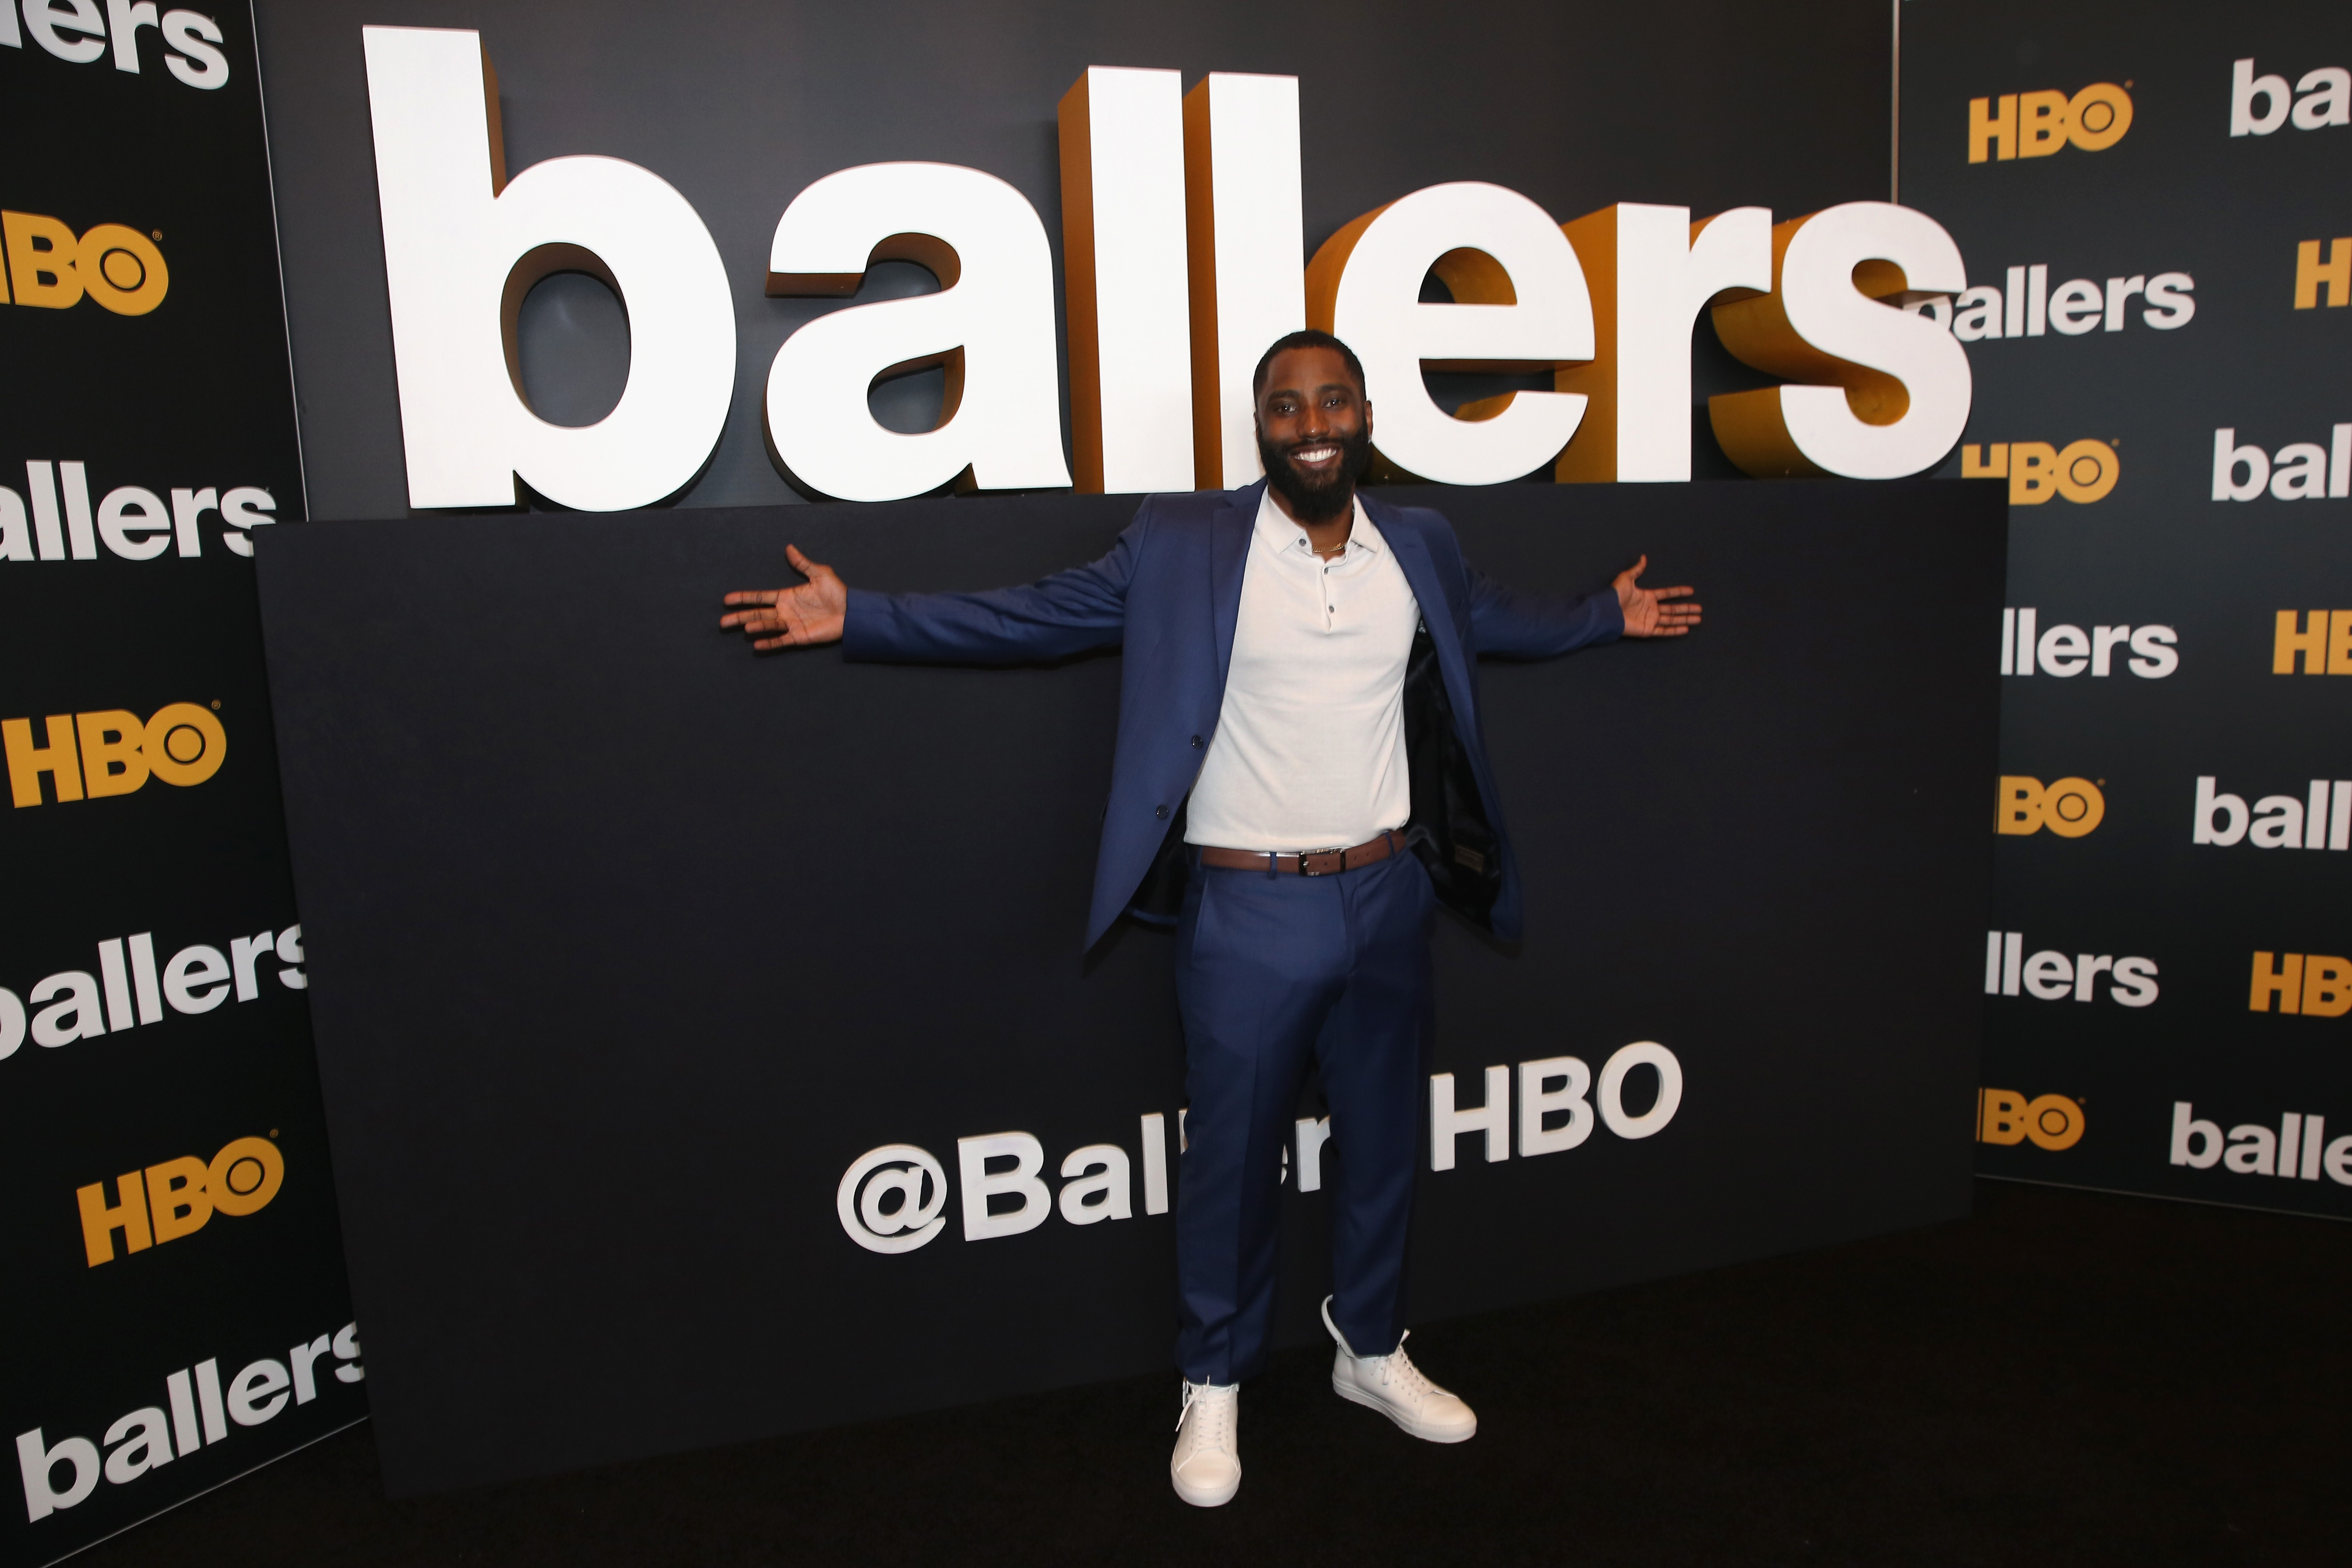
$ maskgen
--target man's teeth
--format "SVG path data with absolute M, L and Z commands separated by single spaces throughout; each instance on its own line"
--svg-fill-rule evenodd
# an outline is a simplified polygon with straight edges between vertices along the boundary
M 1294 452 L 1294 460 L 1305 463 L 1317 463 L 1328 460 L 1337 456 L 1338 450 L 1335 447 L 1325 446 L 1300 449 Z

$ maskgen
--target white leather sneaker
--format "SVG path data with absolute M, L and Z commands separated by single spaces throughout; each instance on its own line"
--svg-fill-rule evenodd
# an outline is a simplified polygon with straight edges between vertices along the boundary
M 1237 1434 L 1239 1386 L 1185 1383 L 1177 1438 L 1170 1467 L 1174 1489 L 1184 1501 L 1197 1507 L 1220 1507 L 1235 1496 L 1241 1477 Z
M 1356 1356 L 1330 1316 L 1330 1297 L 1322 1305 L 1323 1321 L 1338 1345 L 1332 1373 L 1333 1390 L 1342 1397 L 1381 1413 L 1411 1436 L 1436 1443 L 1458 1443 L 1475 1436 L 1477 1418 L 1464 1400 L 1430 1382 L 1412 1363 L 1402 1345 L 1386 1356 Z

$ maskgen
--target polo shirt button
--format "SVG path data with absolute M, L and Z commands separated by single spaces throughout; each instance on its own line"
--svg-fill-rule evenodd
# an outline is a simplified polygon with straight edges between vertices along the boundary
M 1164 805 L 1155 806 L 1155 815 L 1157 818 L 1165 820 L 1169 814 L 1168 807 Z

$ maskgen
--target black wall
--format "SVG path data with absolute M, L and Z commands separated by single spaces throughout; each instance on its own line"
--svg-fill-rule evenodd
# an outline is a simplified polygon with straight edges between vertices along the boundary
M 0 1056 L 0 1220 L 9 1285 L 0 1303 L 0 1564 L 48 1563 L 361 1417 L 365 1394 L 321 1363 L 319 1396 L 250 1426 L 224 1420 L 217 1437 L 32 1518 L 15 1439 L 37 1430 L 45 1453 L 79 1439 L 103 1458 L 134 1445 L 102 1440 L 119 1417 L 167 1405 L 167 1377 L 214 1360 L 221 1382 L 351 1321 L 304 992 L 281 984 L 273 951 L 252 994 L 196 1012 L 136 1005 L 60 1044 L 28 1032 Z M 168 510 L 173 490 L 266 490 L 280 526 L 304 515 L 252 30 L 240 7 L 216 8 L 224 79 L 199 88 L 173 77 L 159 29 L 137 30 L 139 71 L 58 58 L 20 26 L 21 47 L 0 47 L 0 209 L 60 221 L 73 236 L 117 224 L 147 237 L 164 259 L 163 298 L 141 314 L 115 314 L 89 295 L 64 308 L 38 305 L 40 270 L 17 265 L 0 319 L 0 485 L 30 511 L 30 464 L 83 464 L 92 511 L 120 487 L 143 488 Z M 127 712 L 143 721 L 173 703 L 193 703 L 218 720 L 226 743 L 216 773 L 182 788 L 155 776 L 128 793 L 92 795 L 76 766 L 37 777 L 34 802 L 1 805 L 0 984 L 34 1021 L 54 1003 L 34 997 L 51 975 L 104 975 L 101 944 L 146 935 L 160 971 L 175 953 L 299 926 L 288 867 L 250 559 L 232 548 L 247 537 L 215 509 L 151 559 L 128 559 L 94 530 L 84 559 L 62 529 L 57 558 L 0 560 L 0 720 L 26 720 L 36 746 L 47 742 L 51 715 Z M 89 1261 L 77 1193 L 95 1184 L 114 1207 L 123 1174 L 191 1157 L 204 1162 L 242 1137 L 268 1138 L 284 1160 L 284 1184 L 268 1205 L 134 1251 L 116 1229 L 109 1259 Z M 60 1458 L 51 1475 L 65 1492 L 76 1471 Z M 146 756 L 172 742 L 124 736 Z
M 2195 316 L 2173 331 L 2150 331 L 2133 309 L 2124 331 L 1988 339 L 1968 343 L 1978 395 L 1964 443 L 2106 441 L 2121 468 L 2104 500 L 2013 506 L 2008 606 L 2034 608 L 2039 626 L 2169 624 L 2179 632 L 2179 670 L 2164 678 L 2032 675 L 2003 679 L 2002 773 L 2092 779 L 2105 792 L 2106 818 L 2089 835 L 2000 837 L 1993 928 L 2021 933 L 2022 951 L 2145 956 L 2158 964 L 2162 994 L 2142 1009 L 2014 994 L 1988 1000 L 1987 1084 L 2021 1096 L 2066 1095 L 2080 1107 L 2080 1140 L 2055 1148 L 1989 1126 L 1980 1168 L 2000 1175 L 2352 1218 L 2352 1147 L 2284 1173 L 2254 1167 L 2255 1144 L 2321 1122 L 2318 1156 L 2352 1131 L 2352 1016 L 2249 1008 L 2253 954 L 2352 955 L 2344 902 L 2352 852 L 2195 843 L 2198 777 L 2252 806 L 2268 795 L 2306 800 L 2309 781 L 2352 779 L 2352 678 L 2273 673 L 2277 615 L 2352 606 L 2352 498 L 2214 500 L 2215 430 L 2271 455 L 2292 442 L 2326 447 L 2352 416 L 2352 305 L 2294 307 L 2299 244 L 2352 237 L 2352 124 L 2231 135 L 2231 64 L 2243 58 L 2293 87 L 2317 67 L 2352 68 L 2352 12 L 2315 0 L 2278 0 L 2258 7 L 1916 3 L 1906 5 L 1903 196 L 1948 226 L 1969 259 L 1970 282 L 2000 289 L 2008 267 L 2046 264 L 2050 283 L 2177 271 L 2194 278 Z M 2111 148 L 1969 163 L 1970 99 L 2128 82 L 2135 119 Z M 2176 1162 L 2175 1105 L 2245 1151 L 2231 1161 Z
M 1165 1366 L 1172 1336 L 1171 1221 L 1145 1214 L 1138 1117 L 1179 1110 L 1181 1059 L 1163 933 L 1125 926 L 1088 964 L 1078 952 L 1117 703 L 1116 656 L 1010 671 L 853 666 L 834 649 L 762 659 L 715 626 L 722 590 L 773 581 L 787 540 L 871 587 L 970 587 L 1032 576 L 1100 552 L 1132 513 L 1129 499 L 1059 498 L 709 512 L 324 523 L 270 538 L 261 554 L 264 608 L 338 1177 L 387 1483 L 396 1493 L 453 1486 Z M 1709 612 L 1701 635 L 1485 670 L 1486 725 L 1529 891 L 1526 942 L 1506 951 L 1443 922 L 1436 1063 L 1477 1104 L 1484 1067 L 1664 1042 L 1685 1074 L 1681 1109 L 1657 1134 L 1487 1164 L 1465 1137 L 1454 1170 L 1423 1173 L 1412 1286 L 1417 1321 L 1965 1214 L 1979 1010 L 1975 947 L 1990 874 L 1981 802 L 1995 727 L 1990 631 L 2001 573 L 1999 495 L 1989 486 L 1788 484 L 1418 490 L 1447 510 L 1483 570 L 1528 587 L 1589 589 L 1645 549 L 1661 581 L 1696 581 Z M 1133 1218 L 968 1242 L 949 1193 L 945 1233 L 899 1257 L 862 1250 L 835 1215 L 836 1184 L 866 1150 L 909 1142 L 956 1172 L 956 1139 L 1011 1129 L 1042 1140 L 1048 1184 L 1069 1150 L 1113 1142 L 1137 1161 Z M 1315 1334 L 1323 1197 L 1293 1195 L 1282 1331 Z M 1638 1113 L 1656 1092 L 1643 1071 L 1624 1103 Z
M 743 509 L 799 500 L 763 451 L 759 391 L 777 345 L 830 303 L 763 297 L 767 242 L 791 197 L 835 168 L 901 158 L 964 163 L 1010 180 L 1060 241 L 1055 104 L 1088 64 L 1294 73 L 1302 79 L 1306 245 L 1413 188 L 1465 177 L 1512 185 L 1565 219 L 1623 199 L 1799 213 L 1888 190 L 1890 17 L 1866 0 L 1836 5 L 1643 7 L 961 6 L 264 5 L 260 25 L 314 515 L 406 520 L 318 529 L 271 552 L 273 655 L 293 739 L 287 776 L 329 1021 L 321 1043 L 391 1484 L 446 1486 L 1160 1364 L 1167 1346 L 1165 1220 L 1136 1218 L 880 1258 L 843 1237 L 834 1186 L 861 1151 L 903 1140 L 952 1160 L 956 1137 L 1023 1127 L 1048 1150 L 1137 1138 L 1139 1114 L 1174 1114 L 1178 1047 L 1160 937 L 1128 930 L 1087 969 L 1076 953 L 1113 714 L 1115 663 L 987 674 L 753 660 L 707 629 L 719 589 L 775 580 L 787 520 L 761 510 L 599 519 L 407 519 L 360 34 L 362 23 L 477 27 L 499 71 L 509 168 L 583 152 L 634 160 L 678 186 L 711 229 L 737 289 L 737 395 L 726 437 L 683 506 Z M 1420 1310 L 1433 1316 L 1958 1213 L 1970 1093 L 1990 681 L 1967 674 L 1999 569 L 1981 498 L 1914 489 L 1706 487 L 1617 494 L 1529 485 L 1444 498 L 1487 568 L 1542 584 L 1595 585 L 1643 547 L 1739 607 L 1687 644 L 1492 674 L 1496 744 L 1527 855 L 1532 937 L 1520 952 L 1444 934 L 1444 1060 L 1476 1100 L 1479 1067 L 1663 1039 L 1683 1056 L 1689 1098 L 1667 1131 L 1637 1144 L 1603 1132 L 1573 1154 L 1444 1173 L 1422 1243 Z M 973 586 L 1037 574 L 1101 549 L 1133 503 L 1041 497 L 800 513 L 793 535 L 872 584 Z M 572 277 L 544 283 L 524 310 L 522 368 L 539 406 L 593 419 L 625 374 L 625 326 L 602 287 Z M 884 422 L 923 426 L 939 384 L 915 376 L 875 395 Z M 1696 396 L 1757 381 L 1698 329 Z M 1286 1332 L 1304 1332 L 1318 1264 L 1294 1247 Z M 1852 609 L 1865 563 L 1906 584 L 1906 599 Z M 882 267 L 864 298 L 931 287 L 919 268 Z M 1699 473 L 1728 476 L 1697 410 Z

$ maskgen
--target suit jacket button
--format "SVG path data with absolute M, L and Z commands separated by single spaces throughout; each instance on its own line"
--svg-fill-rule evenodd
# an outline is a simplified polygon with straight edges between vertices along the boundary
M 1190 743 L 1193 749 L 1200 749 L 1202 744 L 1202 737 L 1196 734 L 1191 737 Z
M 1155 815 L 1157 818 L 1165 820 L 1169 815 L 1168 807 L 1164 805 L 1160 805 L 1155 807 Z

